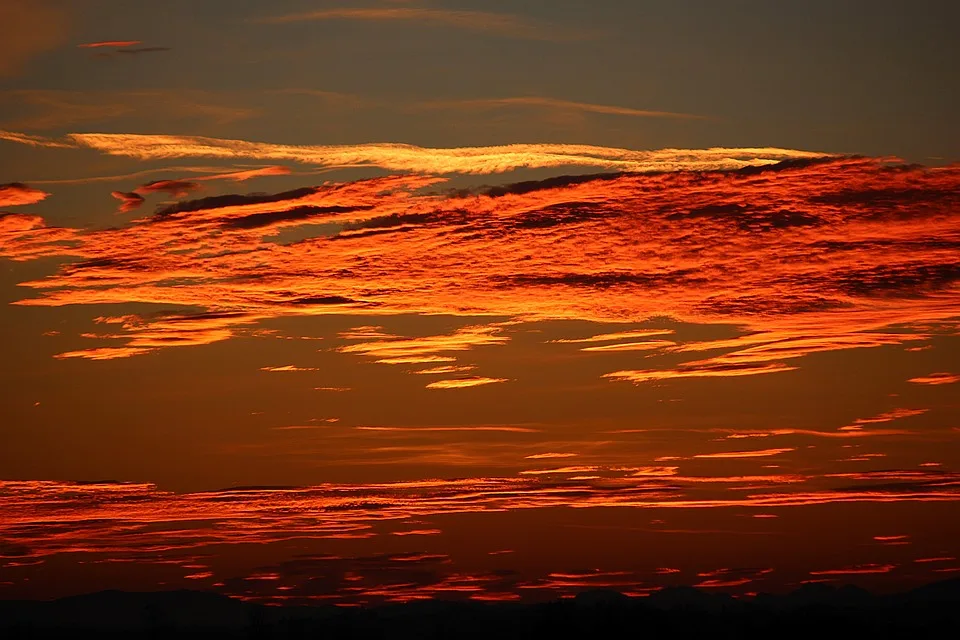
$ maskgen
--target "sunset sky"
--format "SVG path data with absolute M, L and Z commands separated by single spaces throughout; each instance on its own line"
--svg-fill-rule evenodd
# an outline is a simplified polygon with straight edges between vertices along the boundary
M 127 0 L 0 0 L 0 292 L 4 367 L 0 400 L 0 598 L 51 598 L 106 589 L 204 589 L 262 602 L 369 604 L 431 598 L 537 601 L 607 586 L 638 597 L 667 585 L 690 585 L 742 595 L 824 582 L 895 591 L 959 575 L 960 561 L 960 96 L 959 2 L 677 0 L 517 1 Z

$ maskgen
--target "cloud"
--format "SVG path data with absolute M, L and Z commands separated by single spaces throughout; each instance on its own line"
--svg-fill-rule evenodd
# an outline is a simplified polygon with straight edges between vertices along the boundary
M 428 192 L 444 180 L 434 176 L 401 175 L 307 187 L 273 194 L 236 194 L 178 202 L 117 229 L 57 229 L 34 217 L 4 217 L 1 254 L 20 261 L 50 255 L 72 258 L 46 275 L 21 284 L 34 295 L 16 303 L 37 306 L 150 303 L 181 309 L 196 307 L 232 313 L 210 337 L 229 338 L 259 319 L 350 312 L 385 314 L 411 313 L 496 318 L 496 322 L 463 326 L 441 335 L 400 338 L 369 327 L 344 336 L 339 352 L 394 364 L 465 365 L 457 360 L 470 349 L 509 344 L 506 317 L 513 323 L 563 319 L 613 324 L 615 330 L 573 339 L 600 357 L 620 358 L 607 379 L 640 382 L 697 377 L 747 376 L 796 370 L 807 356 L 841 350 L 893 347 L 953 330 L 959 293 L 949 267 L 958 262 L 957 199 L 960 169 L 898 166 L 866 158 L 826 158 L 723 171 L 676 171 L 557 179 L 488 190 Z M 664 315 L 680 322 L 734 324 L 742 335 L 720 340 L 650 340 L 664 329 L 617 330 Z M 864 197 L 841 205 L 819 203 L 829 193 L 889 192 L 905 184 L 921 188 L 925 195 L 900 202 L 895 217 L 885 217 Z M 152 332 L 151 348 L 164 345 L 160 337 L 169 331 L 171 345 L 194 343 L 163 318 L 146 317 L 117 333 L 135 341 Z M 761 221 L 784 210 L 801 211 L 818 222 L 814 225 L 769 227 Z M 674 215 L 735 201 L 750 204 L 721 217 Z M 642 368 L 621 364 L 635 346 L 651 348 Z M 881 282 L 852 288 L 849 284 L 866 271 L 886 270 Z M 296 228 L 298 240 L 279 243 L 278 231 Z M 729 216 L 759 221 L 751 224 L 730 223 Z
M 696 459 L 736 459 L 747 458 L 768 457 L 780 455 L 794 451 L 796 448 L 775 448 L 760 450 L 723 452 L 704 454 L 697 454 L 692 457 Z
M 150 47 L 128 48 L 119 49 L 113 53 L 119 55 L 136 55 L 146 53 L 163 52 L 172 50 L 169 47 L 154 46 Z
M 426 385 L 426 389 L 456 389 L 487 385 L 508 381 L 504 378 L 495 378 L 475 376 L 461 378 L 440 380 L 432 382 Z
M 118 56 L 170 51 L 170 47 L 156 46 L 150 46 L 138 47 L 142 42 L 138 40 L 117 40 L 115 41 L 105 41 L 77 44 L 78 48 L 91 49 L 96 50 L 96 57 L 101 58 L 110 58 Z
M 677 352 L 702 351 L 735 347 L 732 352 L 706 359 L 680 364 L 676 368 L 664 370 L 628 370 L 613 372 L 604 376 L 610 379 L 638 383 L 679 378 L 744 376 L 788 371 L 796 369 L 779 361 L 803 357 L 815 353 L 840 349 L 867 348 L 900 344 L 907 341 L 927 339 L 925 334 L 882 333 L 877 331 L 868 333 L 837 333 L 811 337 L 802 332 L 794 334 L 783 332 L 757 333 L 729 340 L 698 342 L 676 346 L 672 350 Z M 650 348 L 671 348 L 664 340 L 662 345 L 651 345 Z
M 686 120 L 705 119 L 704 116 L 666 111 L 646 110 L 616 106 L 579 102 L 545 97 L 528 96 L 517 97 L 440 101 L 433 101 L 417 103 L 416 107 L 423 109 L 444 109 L 477 110 L 524 107 L 552 111 L 572 113 L 586 113 L 647 118 L 681 119 Z
M 144 196 L 156 192 L 164 192 L 173 197 L 184 197 L 192 191 L 200 188 L 198 184 L 186 181 L 170 180 L 162 180 L 145 184 L 138 187 L 132 192 L 113 191 L 110 195 L 122 202 L 118 210 L 121 213 L 127 213 L 140 207 L 145 200 Z
M 127 213 L 140 207 L 145 200 L 145 196 L 152 193 L 163 192 L 174 198 L 184 197 L 201 188 L 200 181 L 224 180 L 239 182 L 261 177 L 290 174 L 289 168 L 279 166 L 270 166 L 261 168 L 223 173 L 199 177 L 193 181 L 172 179 L 153 181 L 139 186 L 131 192 L 113 191 L 111 195 L 122 202 L 118 212 Z M 235 224 L 246 224 L 250 227 L 267 226 L 275 220 L 289 219 L 294 216 L 272 213 L 266 214 L 253 214 L 249 220 L 234 221 Z M 164 211 L 168 214 L 194 205 L 190 202 L 173 207 L 167 207 Z M 262 196 L 247 196 L 247 200 L 239 200 L 239 202 L 263 202 Z M 231 202 L 238 202 L 238 196 L 232 196 Z M 213 202 L 226 202 L 222 199 Z M 284 193 L 280 199 L 287 197 Z M 309 216 L 316 212 L 311 210 Z
M 871 563 L 835 569 L 811 571 L 810 575 L 824 576 L 839 575 L 847 575 L 868 574 L 889 573 L 898 566 L 894 564 L 883 564 Z
M 118 211 L 121 213 L 127 213 L 136 209 L 144 202 L 144 197 L 138 193 L 134 192 L 111 191 L 111 196 L 121 201 Z
M 124 340 L 126 344 L 121 347 L 100 347 L 57 354 L 57 358 L 81 358 L 93 360 L 105 360 L 145 354 L 159 348 L 203 345 L 226 340 L 241 334 L 242 327 L 258 322 L 262 317 L 242 312 L 227 311 L 186 314 L 168 313 L 158 313 L 150 317 L 131 315 L 115 317 L 99 317 L 94 320 L 100 324 L 119 325 L 124 333 L 84 336 L 104 340 Z
M 138 40 L 115 40 L 113 41 L 102 41 L 78 44 L 77 48 L 118 48 L 133 47 L 143 43 Z
M 20 561 L 42 560 L 80 552 L 87 558 L 102 560 L 188 562 L 204 549 L 222 545 L 244 545 L 375 536 L 374 526 L 395 521 L 394 531 L 424 530 L 424 520 L 443 514 L 496 512 L 565 507 L 593 508 L 628 507 L 639 509 L 707 509 L 782 508 L 848 502 L 957 502 L 960 497 L 956 476 L 917 477 L 940 481 L 926 486 L 876 486 L 867 476 L 844 490 L 823 488 L 824 480 L 779 485 L 768 493 L 752 485 L 731 483 L 721 496 L 701 496 L 699 483 L 677 484 L 670 475 L 577 480 L 571 477 L 575 466 L 509 477 L 466 477 L 461 479 L 359 484 L 327 484 L 301 487 L 251 487 L 189 493 L 162 491 L 152 484 L 130 483 L 35 481 L 0 481 L 0 538 L 18 541 Z M 883 564 L 865 564 L 810 572 L 820 576 L 886 573 L 896 567 Z M 702 572 L 701 578 L 723 580 L 758 578 L 770 569 L 718 569 Z M 411 552 L 396 557 L 369 560 L 369 568 L 395 563 L 443 562 L 444 556 Z M 557 571 L 554 579 L 581 583 L 604 577 L 597 572 Z M 320 564 L 330 560 L 299 558 L 301 575 L 323 575 Z M 277 573 L 276 569 L 263 569 L 255 575 Z
M 925 376 L 921 376 L 909 379 L 908 382 L 927 385 L 934 385 L 951 384 L 960 381 L 960 375 L 944 372 L 932 373 Z
M 261 371 L 276 372 L 292 372 L 315 371 L 319 370 L 318 368 L 308 367 L 303 367 L 292 365 L 284 365 L 280 366 L 271 366 L 261 367 Z
M 714 149 L 698 150 L 666 149 L 655 151 L 638 151 L 586 145 L 551 144 L 517 144 L 494 147 L 426 148 L 403 144 L 385 143 L 354 145 L 286 145 L 190 136 L 89 133 L 72 133 L 65 138 L 71 143 L 113 155 L 149 160 L 196 157 L 290 161 L 329 167 L 377 167 L 394 171 L 441 174 L 450 173 L 484 174 L 505 172 L 520 168 L 539 167 L 586 166 L 618 171 L 664 171 L 730 169 L 774 164 L 787 159 L 823 159 L 827 154 L 775 148 Z
M 557 453 L 550 452 L 546 453 L 536 454 L 525 456 L 526 459 L 538 459 L 561 458 L 575 457 L 579 454 L 573 453 Z
M 638 330 L 634 330 L 594 335 L 585 338 L 569 339 L 559 339 L 547 341 L 551 343 L 568 344 L 603 342 L 639 338 L 646 338 L 654 336 L 671 335 L 675 331 L 668 329 L 642 329 Z
M 239 182 L 261 177 L 289 175 L 292 171 L 285 166 L 273 165 L 252 169 L 228 172 L 197 178 L 197 180 L 229 180 Z
M 175 119 L 197 120 L 218 125 L 224 125 L 252 118 L 260 114 L 257 110 L 232 104 L 224 95 L 201 90 L 85 90 L 11 89 L 0 92 L 0 100 L 22 106 L 22 115 L 3 122 L 3 126 L 12 129 L 45 130 L 84 124 L 110 121 L 124 118 L 153 116 Z M 75 142 L 68 139 L 56 142 L 62 146 L 76 146 Z M 30 138 L 18 140 L 8 136 L 9 141 L 31 144 Z
M 676 345 L 676 342 L 665 340 L 653 340 L 646 341 L 618 343 L 596 346 L 584 347 L 579 350 L 586 352 L 601 352 L 624 351 L 643 351 L 660 349 L 664 349 Z
M 141 195 L 146 195 L 151 193 L 162 192 L 166 193 L 169 197 L 179 198 L 187 196 L 192 192 L 199 189 L 201 186 L 194 182 L 181 180 L 159 180 L 144 184 L 136 188 L 135 192 Z
M 457 373 L 461 373 L 473 370 L 477 367 L 473 365 L 444 365 L 421 370 L 414 371 L 413 373 L 423 375 L 440 375 Z
M 18 75 L 29 61 L 38 55 L 56 48 L 64 42 L 68 26 L 68 17 L 65 11 L 53 4 L 44 0 L 5 0 L 0 5 L 0 77 Z
M 376 426 L 359 426 L 355 428 L 362 431 L 428 433 L 431 432 L 493 432 L 516 433 L 536 433 L 538 430 L 525 427 L 505 426 L 493 425 L 495 426 L 479 425 L 472 426 L 425 427 L 398 427 Z
M 411 7 L 380 7 L 376 8 L 333 8 L 261 18 L 257 22 L 269 24 L 280 24 L 325 21 L 347 21 L 409 23 L 416 25 L 467 30 L 514 38 L 540 40 L 566 40 L 577 39 L 588 36 L 585 32 L 546 25 L 514 15 L 480 11 Z
M 623 370 L 607 373 L 602 376 L 612 380 L 638 383 L 682 378 L 701 377 L 733 377 L 757 375 L 795 370 L 796 368 L 777 363 L 761 365 L 707 364 L 685 365 L 676 369 L 654 370 Z
M 499 326 L 478 326 L 462 327 L 450 334 L 409 338 L 403 338 L 382 333 L 379 327 L 359 327 L 340 334 L 341 338 L 365 340 L 356 344 L 341 346 L 336 350 L 342 353 L 351 353 L 376 358 L 375 362 L 382 364 L 419 364 L 449 362 L 456 362 L 456 358 L 448 354 L 470 350 L 478 347 L 502 345 L 510 341 Z M 497 378 L 467 376 L 462 378 L 433 381 L 427 384 L 426 389 L 450 389 L 477 386 L 507 381 Z M 413 371 L 416 374 L 430 374 L 441 375 L 469 371 L 476 367 L 451 364 Z
M 43 200 L 50 195 L 49 193 L 33 188 L 21 183 L 8 183 L 6 184 L 0 184 L 0 207 L 15 206 L 21 206 L 34 204 Z
M 444 353 L 466 351 L 480 346 L 501 345 L 509 341 L 508 337 L 502 334 L 502 329 L 497 326 L 468 326 L 449 334 L 411 338 L 390 337 L 386 339 L 379 339 L 343 346 L 336 349 L 342 353 L 351 353 L 377 358 L 376 362 L 387 363 L 395 362 L 398 358 L 428 356 Z
M 27 134 L 0 130 L 0 140 L 22 144 L 35 147 L 60 148 L 75 148 L 76 144 L 65 142 L 61 142 L 40 136 L 29 135 Z
M 103 347 L 99 348 L 71 351 L 61 353 L 54 356 L 59 359 L 79 358 L 97 361 L 118 359 L 141 355 L 151 352 L 154 349 L 134 347 Z
M 40 216 L 6 213 L 0 213 L 0 257 L 6 257 L 16 261 L 23 261 L 53 255 L 62 255 L 75 246 L 76 230 L 47 226 Z
M 864 425 L 890 422 L 895 420 L 922 415 L 928 411 L 928 409 L 911 409 L 899 408 L 868 418 L 860 418 L 856 420 L 850 425 L 845 427 L 841 427 L 841 430 L 853 431 L 862 429 Z

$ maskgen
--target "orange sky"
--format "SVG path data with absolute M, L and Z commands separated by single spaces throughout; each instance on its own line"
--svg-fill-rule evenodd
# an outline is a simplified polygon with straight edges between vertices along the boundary
M 853 118 L 776 121 L 778 108 L 759 100 L 751 117 L 737 120 L 721 97 L 692 101 L 680 84 L 659 84 L 643 102 L 558 78 L 520 96 L 490 44 L 587 57 L 635 10 L 612 2 L 586 21 L 561 1 L 553 17 L 442 3 L 374 3 L 360 9 L 281 2 L 270 16 L 241 1 L 220 49 L 135 27 L 128 10 L 105 1 L 94 13 L 114 26 L 68 20 L 70 9 L 58 3 L 11 3 L 7 18 L 46 37 L 0 44 L 0 254 L 5 363 L 0 411 L 0 598 L 45 598 L 104 589 L 196 588 L 273 602 L 379 603 L 432 597 L 535 601 L 608 586 L 638 597 L 669 584 L 744 593 L 788 590 L 810 581 L 851 582 L 887 592 L 951 577 L 960 571 L 959 452 L 960 167 L 939 142 L 900 139 L 914 126 L 875 112 L 869 86 L 846 96 L 888 132 L 869 136 Z M 405 96 L 390 96 L 388 75 L 372 77 L 366 94 L 335 74 L 310 84 L 294 71 L 313 55 L 276 34 L 314 28 L 369 43 L 421 33 L 424 49 L 400 48 L 411 64 L 455 33 L 477 48 L 467 67 L 505 74 L 484 93 L 412 76 Z M 270 89 L 262 71 L 243 90 L 278 99 L 256 108 L 217 66 L 251 33 L 266 34 L 257 55 L 295 61 Z M 293 98 L 316 100 L 318 124 L 305 125 Z M 916 112 L 939 113 L 941 99 L 918 89 Z M 828 63 L 785 61 L 799 79 Z M 204 8 L 185 31 L 222 19 Z M 762 79 L 765 68 L 754 60 L 743 73 Z M 151 69 L 158 86 L 142 86 L 141 75 Z M 341 62 L 345 69 L 365 69 L 360 58 Z

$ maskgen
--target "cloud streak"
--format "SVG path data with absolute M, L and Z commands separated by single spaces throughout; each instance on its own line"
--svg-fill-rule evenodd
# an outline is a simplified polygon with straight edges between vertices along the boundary
M 423 109 L 439 109 L 480 110 L 510 108 L 532 108 L 551 111 L 574 113 L 585 113 L 645 118 L 658 118 L 688 120 L 696 120 L 705 119 L 705 116 L 667 111 L 648 110 L 617 106 L 572 101 L 546 97 L 528 96 L 517 97 L 421 102 L 416 107 Z
M 142 44 L 142 41 L 136 40 L 114 40 L 112 41 L 102 41 L 78 44 L 77 48 L 118 48 L 133 47 Z
M 411 25 L 459 29 L 513 38 L 540 40 L 570 40 L 585 37 L 587 33 L 543 24 L 526 19 L 516 15 L 479 11 L 415 7 L 377 7 L 373 8 L 334 8 L 260 18 L 257 22 L 268 24 L 283 24 L 328 21 L 341 21 L 395 23 L 406 23 Z
M 385 143 L 354 145 L 287 145 L 192 136 L 91 133 L 72 133 L 62 143 L 96 150 L 106 154 L 148 160 L 198 157 L 296 162 L 326 167 L 376 167 L 393 171 L 440 174 L 457 173 L 473 174 L 500 173 L 522 168 L 542 168 L 580 166 L 629 172 L 734 169 L 750 166 L 771 165 L 783 160 L 823 158 L 826 154 L 777 148 L 709 149 L 666 149 L 655 151 L 639 151 L 587 145 L 553 144 L 517 144 L 489 147 L 429 148 L 405 144 Z

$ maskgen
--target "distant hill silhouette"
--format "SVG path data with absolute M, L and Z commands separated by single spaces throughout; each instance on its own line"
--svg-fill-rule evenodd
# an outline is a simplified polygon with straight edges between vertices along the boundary
M 893 595 L 875 595 L 856 587 L 812 584 L 785 595 L 761 594 L 751 599 L 736 599 L 726 594 L 687 587 L 666 588 L 645 598 L 632 598 L 611 590 L 586 591 L 571 599 L 538 604 L 453 602 L 437 600 L 363 608 L 269 606 L 244 602 L 214 593 L 194 591 L 140 592 L 107 591 L 51 601 L 0 601 L 0 636 L 11 640 L 50 638 L 286 638 L 414 639 L 455 638 L 502 640 L 513 638 L 693 638 L 846 638 L 955 638 L 960 630 L 960 578 Z

